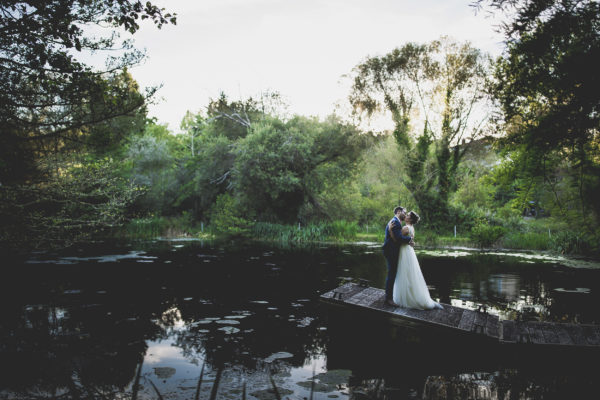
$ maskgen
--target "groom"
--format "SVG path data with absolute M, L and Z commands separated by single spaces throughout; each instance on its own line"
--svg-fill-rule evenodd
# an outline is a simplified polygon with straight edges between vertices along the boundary
M 389 305 L 396 307 L 399 306 L 394 303 L 392 298 L 394 282 L 396 277 L 399 255 L 400 245 L 407 244 L 414 245 L 414 243 L 411 236 L 403 236 L 401 232 L 402 228 L 402 221 L 404 221 L 406 215 L 406 211 L 403 207 L 399 206 L 394 209 L 394 217 L 387 223 L 385 230 L 385 239 L 382 248 L 384 256 L 386 260 L 388 273 L 386 278 L 385 291 L 385 302 Z

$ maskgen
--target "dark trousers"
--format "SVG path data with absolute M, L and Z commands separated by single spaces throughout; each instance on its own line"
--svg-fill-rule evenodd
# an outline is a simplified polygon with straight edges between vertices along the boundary
M 387 266 L 387 275 L 385 285 L 385 289 L 386 299 L 392 299 L 393 295 L 393 288 L 397 272 L 398 261 L 399 257 L 399 249 L 392 249 L 383 252 L 386 260 Z

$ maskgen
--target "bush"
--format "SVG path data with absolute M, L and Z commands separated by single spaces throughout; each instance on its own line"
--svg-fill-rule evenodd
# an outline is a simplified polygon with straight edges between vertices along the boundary
M 506 232 L 505 228 L 500 226 L 493 226 L 484 221 L 480 221 L 473 227 L 470 233 L 471 239 L 477 243 L 481 247 L 489 247 L 497 242 Z
M 549 241 L 549 249 L 560 254 L 583 254 L 589 252 L 592 247 L 588 241 L 582 233 L 576 233 L 572 231 L 560 231 L 557 233 L 553 234 Z
M 210 212 L 210 221 L 212 229 L 217 232 L 222 233 L 235 235 L 248 233 L 251 228 L 251 223 L 240 216 L 234 198 L 228 194 L 220 194 L 217 198 Z

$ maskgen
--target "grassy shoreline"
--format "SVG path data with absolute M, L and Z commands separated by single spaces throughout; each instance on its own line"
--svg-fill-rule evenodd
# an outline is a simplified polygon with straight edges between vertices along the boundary
M 249 224 L 247 228 L 222 229 L 218 230 L 211 226 L 191 222 L 189 217 L 184 215 L 179 217 L 150 217 L 131 220 L 113 234 L 117 238 L 146 240 L 160 237 L 213 239 L 217 240 L 234 236 L 270 241 L 297 243 L 324 242 L 342 243 L 363 242 L 383 243 L 384 232 L 362 227 L 353 222 L 339 221 L 328 223 L 301 225 L 287 225 L 258 222 Z M 451 248 L 456 247 L 539 251 L 561 254 L 586 255 L 598 255 L 582 236 L 559 228 L 550 221 L 524 221 L 520 228 L 513 231 L 504 229 L 498 237 L 484 240 L 470 232 L 455 235 L 440 234 L 421 226 L 415 237 L 418 247 L 439 248 Z M 551 233 L 549 226 L 553 227 L 556 233 Z

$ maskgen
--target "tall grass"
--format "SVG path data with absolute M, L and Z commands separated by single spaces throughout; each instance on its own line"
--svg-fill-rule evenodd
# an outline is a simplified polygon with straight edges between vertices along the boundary
M 180 216 L 174 217 L 155 216 L 151 217 L 139 218 L 131 220 L 122 226 L 116 233 L 116 237 L 125 237 L 131 239 L 149 240 L 161 236 L 169 236 L 169 237 L 185 235 L 194 232 L 195 230 L 189 216 L 185 214 Z
M 550 239 L 548 233 L 526 232 L 517 232 L 513 233 L 508 233 L 501 239 L 502 247 L 510 249 L 544 250 L 550 249 Z
M 331 223 L 312 224 L 304 225 L 288 225 L 260 222 L 254 224 L 251 232 L 253 237 L 263 239 L 287 242 L 305 242 L 335 240 L 349 240 L 355 238 L 359 230 L 358 225 L 354 222 L 336 221 Z

